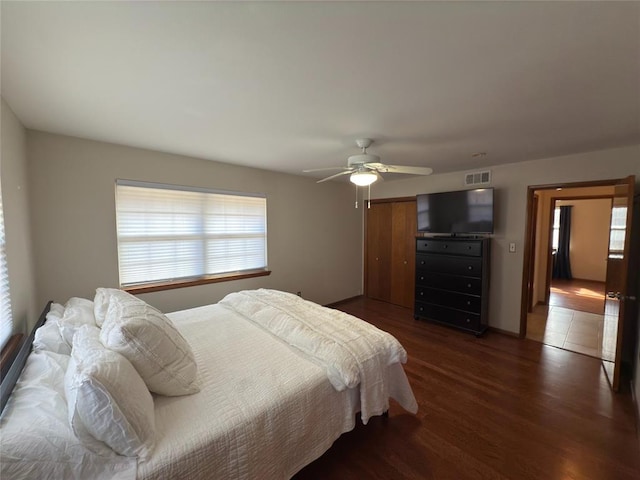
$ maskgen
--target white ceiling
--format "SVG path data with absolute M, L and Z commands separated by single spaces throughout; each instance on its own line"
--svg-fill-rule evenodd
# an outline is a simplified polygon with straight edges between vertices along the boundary
M 365 135 L 377 141 L 370 149 L 387 163 L 430 167 L 440 173 L 640 143 L 640 2 L 625 2 L 78 2 L 15 2 L 1 1 L 1 94 L 27 128 L 117 143 L 296 174 L 307 168 L 345 165 L 347 156 L 358 152 L 354 140 Z M 472 152 L 487 152 L 486 157 L 472 158 Z

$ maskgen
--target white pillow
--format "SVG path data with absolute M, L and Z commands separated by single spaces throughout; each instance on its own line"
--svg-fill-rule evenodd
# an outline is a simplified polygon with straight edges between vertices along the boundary
M 57 319 L 61 318 L 64 314 L 65 307 L 63 305 L 56 303 L 52 303 L 49 311 L 46 318 L 48 319 L 52 316 L 57 318 Z
M 33 351 L 47 351 L 65 355 L 70 355 L 71 349 L 67 343 L 63 339 L 60 333 L 59 327 L 57 323 L 48 321 L 35 331 L 33 343 Z
M 73 344 L 73 337 L 75 333 L 81 326 L 85 325 L 96 326 L 94 312 L 94 306 L 92 301 L 87 299 L 76 297 L 72 297 L 66 303 L 63 316 L 58 322 L 60 333 L 65 342 L 71 347 Z
M 111 288 L 103 288 L 101 287 L 96 289 L 96 293 L 94 299 L 94 314 L 96 323 L 100 328 L 104 322 L 110 302 L 113 297 L 118 297 L 125 298 L 129 297 L 136 298 L 122 290 Z
M 62 337 L 60 332 L 59 325 L 60 320 L 64 313 L 64 306 L 54 303 L 50 306 L 50 310 L 47 314 L 45 323 L 35 331 L 33 345 L 33 351 L 47 351 L 70 356 L 71 348 Z
M 102 328 L 100 337 L 104 345 L 126 357 L 134 366 L 146 383 L 150 391 L 167 396 L 177 396 L 199 392 L 199 385 L 197 379 L 197 366 L 191 347 L 166 316 L 143 301 L 128 294 L 124 296 L 119 294 L 112 296 Z
M 79 328 L 74 338 L 72 353 L 64 382 L 68 405 L 69 421 L 75 434 L 87 447 L 99 452 L 105 447 L 95 440 L 99 440 L 121 455 L 147 458 L 154 447 L 155 416 L 153 400 L 142 379 L 128 360 L 121 355 L 104 347 L 99 338 L 99 331 L 98 327 L 84 326 Z

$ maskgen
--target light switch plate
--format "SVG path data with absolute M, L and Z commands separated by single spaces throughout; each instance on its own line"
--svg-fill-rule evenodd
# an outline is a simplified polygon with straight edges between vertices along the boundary
M 509 242 L 509 252 L 511 253 L 515 253 L 516 251 L 516 244 L 515 242 L 511 242 L 510 244 Z

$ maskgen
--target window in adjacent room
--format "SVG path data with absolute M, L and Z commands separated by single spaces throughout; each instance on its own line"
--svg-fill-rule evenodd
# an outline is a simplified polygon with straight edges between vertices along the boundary
M 3 213 L 2 194 L 0 186 L 0 349 L 4 346 L 10 337 L 13 329 L 11 308 L 8 273 L 7 269 L 5 239 Z
M 624 248 L 626 229 L 627 206 L 614 206 L 612 209 L 611 223 L 610 228 L 610 233 L 609 252 L 621 254 L 623 252 Z
M 269 274 L 267 264 L 266 199 L 265 195 L 228 192 L 178 186 L 118 180 L 116 184 L 116 209 L 120 284 L 124 289 L 139 292 Z
M 560 207 L 555 207 L 554 212 L 552 230 L 552 248 L 554 252 L 558 250 L 559 239 L 560 219 Z

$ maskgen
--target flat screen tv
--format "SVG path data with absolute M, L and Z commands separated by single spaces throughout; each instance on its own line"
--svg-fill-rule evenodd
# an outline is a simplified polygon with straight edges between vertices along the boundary
M 424 194 L 417 195 L 417 225 L 420 232 L 455 235 L 456 234 L 493 234 L 494 192 L 493 188 L 480 189 Z

